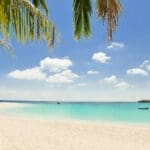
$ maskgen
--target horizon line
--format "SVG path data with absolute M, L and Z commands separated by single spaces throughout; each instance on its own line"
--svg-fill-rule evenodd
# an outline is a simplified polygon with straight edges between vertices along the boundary
M 102 100 L 104 101 L 96 100 L 95 101 L 89 100 L 79 100 L 81 101 L 77 100 L 78 101 L 74 100 L 67 100 L 69 101 L 65 100 L 22 100 L 24 99 L 20 100 L 15 100 L 7 99 L 9 100 L 4 99 L 0 99 L 0 104 L 1 102 L 16 103 L 58 103 L 56 102 L 64 103 L 68 103 L 66 102 L 70 103 L 68 102 L 72 103 L 70 102 L 75 103 L 87 103 L 85 102 L 94 103 L 106 103 L 115 102 L 113 103 L 117 102 L 121 102 L 119 103 L 124 102 L 138 102 L 142 100 L 136 100 L 130 101 L 132 100 L 128 101 L 130 100 L 121 100 L 123 101 L 119 100 L 114 100 L 110 101 L 106 100 L 107 101 Z

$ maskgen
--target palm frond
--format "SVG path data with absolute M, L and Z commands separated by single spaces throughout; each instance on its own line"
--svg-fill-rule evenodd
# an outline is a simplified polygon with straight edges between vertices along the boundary
M 73 14 L 74 30 L 74 35 L 77 40 L 83 35 L 83 36 L 87 37 L 91 34 L 90 19 L 92 12 L 91 0 L 73 0 Z
M 47 13 L 47 8 L 44 0 L 37 0 L 37 8 L 36 6 L 36 2 L 33 3 L 29 0 L 1 0 L 0 3 L 0 31 L 4 39 L 9 39 L 12 30 L 18 41 L 24 43 L 28 41 L 29 40 L 33 41 L 35 38 L 35 36 L 37 40 L 43 39 L 49 44 L 51 40 L 51 33 L 53 29 L 53 24 L 49 19 Z M 46 14 L 44 14 L 42 10 L 39 8 L 38 7 L 42 7 L 46 12 Z
M 14 56 L 14 52 L 9 42 L 3 39 L 0 39 L 0 48 L 1 48 L 7 52 L 10 56 Z
M 112 34 L 114 30 L 118 24 L 118 21 L 119 15 L 121 12 L 122 8 L 121 4 L 119 0 L 97 0 L 96 2 L 97 14 L 98 18 L 102 19 L 105 23 L 106 20 L 107 25 L 108 39 L 111 40 L 112 40 Z
M 38 8 L 42 7 L 40 8 L 44 9 L 44 10 L 48 15 L 48 10 L 47 6 L 45 2 L 45 0 L 32 0 L 32 3 Z

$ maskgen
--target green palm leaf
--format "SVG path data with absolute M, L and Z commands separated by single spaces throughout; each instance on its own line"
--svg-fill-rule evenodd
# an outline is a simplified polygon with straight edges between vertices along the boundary
M 53 45 L 54 39 L 53 41 L 54 37 L 52 35 L 51 37 L 51 32 L 57 31 L 53 29 L 53 24 L 48 18 L 48 11 L 44 0 L 32 0 L 34 1 L 26 0 L 1 0 L 0 3 L 0 31 L 2 35 L 2 38 L 6 39 L 10 39 L 10 34 L 13 32 L 17 40 L 18 41 L 24 43 L 28 41 L 29 40 L 33 41 L 35 38 L 35 36 L 37 40 L 44 39 L 49 45 Z
M 10 34 L 14 34 L 17 40 L 18 41 L 24 43 L 28 41 L 32 41 L 36 38 L 38 40 L 44 39 L 48 44 L 48 45 L 53 46 L 57 32 L 54 24 L 49 20 L 48 15 L 48 10 L 46 5 L 45 0 L 0 0 L 0 33 L 1 33 L 0 37 L 3 39 L 10 39 Z M 75 39 L 79 40 L 82 36 L 86 37 L 89 37 L 91 33 L 90 20 L 91 20 L 92 10 L 92 5 L 91 0 L 73 0 L 73 17 L 74 31 L 74 35 Z M 120 13 L 122 8 L 119 0 L 96 0 L 97 15 L 101 20 L 105 21 L 107 25 L 108 37 L 111 41 L 112 37 L 112 34 L 118 23 L 118 17 Z
M 91 0 L 74 0 L 73 3 L 73 14 L 74 30 L 74 35 L 77 40 L 80 39 L 81 35 L 84 35 L 85 37 L 89 37 L 90 33 L 91 35 L 90 19 L 92 13 Z
M 46 5 L 45 0 L 32 0 L 33 4 L 38 8 L 40 7 L 45 10 L 45 11 L 48 15 L 48 9 Z
M 73 13 L 74 31 L 74 35 L 76 39 L 80 39 L 82 37 L 80 36 L 89 37 L 91 33 L 90 21 L 92 12 L 92 7 L 91 0 L 73 0 Z M 118 18 L 120 13 L 122 9 L 121 4 L 119 0 L 96 0 L 96 5 L 98 19 L 99 17 L 104 23 L 105 21 L 107 25 L 108 39 L 111 40 L 112 40 L 112 34 L 118 23 Z

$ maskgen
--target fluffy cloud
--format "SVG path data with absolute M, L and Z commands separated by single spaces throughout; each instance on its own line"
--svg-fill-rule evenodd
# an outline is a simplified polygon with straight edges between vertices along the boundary
M 121 82 L 115 85 L 115 87 L 121 88 L 124 89 L 129 88 L 131 86 L 129 84 L 123 81 L 121 81 Z
M 119 48 L 123 48 L 125 46 L 124 43 L 112 42 L 111 44 L 107 46 L 107 49 L 112 49 Z
M 112 58 L 106 55 L 106 54 L 102 52 L 97 52 L 99 53 L 94 53 L 92 57 L 92 59 L 101 63 L 105 63 L 111 59 Z
M 90 70 L 86 73 L 90 75 L 94 75 L 99 74 L 99 71 Z
M 16 70 L 9 73 L 8 76 L 14 78 L 18 79 L 33 80 L 44 80 L 46 78 L 45 74 L 41 71 L 39 67 L 37 67 L 33 68 L 24 70 L 20 71 L 22 70 Z
M 140 68 L 142 68 L 148 71 L 150 71 L 150 61 L 149 60 L 145 60 L 142 64 L 141 66 L 140 64 Z
M 108 83 L 113 84 L 117 83 L 118 81 L 117 77 L 114 75 L 112 75 L 112 76 L 104 78 L 104 81 Z
M 150 72 L 150 60 L 147 60 L 143 61 L 143 62 L 140 66 L 136 68 L 129 69 L 125 72 L 129 75 L 137 75 L 144 76 L 148 76 Z
M 144 60 L 144 61 L 140 66 L 141 68 L 145 68 L 146 66 L 150 64 L 150 61 L 148 60 Z
M 65 70 L 60 73 L 57 73 L 53 75 L 48 77 L 46 80 L 47 82 L 52 83 L 71 83 L 75 81 L 73 80 L 79 77 L 79 76 L 71 71 L 72 70 Z
M 130 75 L 135 75 L 148 76 L 148 72 L 147 72 L 144 70 L 140 68 L 134 68 L 127 70 L 127 74 Z
M 67 58 L 60 59 L 56 58 L 50 58 L 48 57 L 40 61 L 40 65 L 36 67 L 24 70 L 16 70 L 9 73 L 8 76 L 12 78 L 26 80 L 42 80 L 51 83 L 71 83 L 75 81 L 73 80 L 79 77 L 79 76 L 71 71 L 69 68 L 72 64 L 71 60 Z
M 117 88 L 124 89 L 131 87 L 130 86 L 127 82 L 123 81 L 121 81 L 114 75 L 112 75 L 112 76 L 104 78 L 104 82 L 105 82 L 112 85 Z
M 63 59 L 53 58 L 48 57 L 46 58 L 42 60 L 41 60 L 40 64 L 40 68 L 43 70 L 49 70 L 51 72 L 60 72 L 60 71 L 68 69 L 71 65 L 72 67 L 72 63 L 70 59 L 64 58 Z

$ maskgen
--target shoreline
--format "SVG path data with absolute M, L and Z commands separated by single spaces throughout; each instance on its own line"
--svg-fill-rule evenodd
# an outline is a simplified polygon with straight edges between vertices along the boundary
M 133 149 L 140 150 L 150 150 L 150 145 L 149 141 L 150 137 L 150 126 L 137 125 L 123 124 L 113 123 L 86 121 L 56 120 L 35 119 L 23 117 L 13 117 L 1 115 L 0 118 L 1 123 L 0 124 L 0 150 L 10 150 L 14 149 L 17 150 L 28 150 L 26 149 L 35 150 L 35 149 L 42 150 L 50 150 L 48 149 L 57 150 L 99 150 L 97 149 L 106 150 L 120 150 L 120 148 L 123 150 L 129 150 Z
M 0 114 L 0 117 L 5 117 L 12 118 L 29 120 L 33 120 L 54 121 L 54 120 L 60 122 L 76 122 L 87 123 L 104 124 L 108 125 L 106 124 L 122 125 L 122 126 L 126 125 L 133 126 L 137 126 L 150 127 L 150 122 L 139 122 L 117 121 L 113 120 L 109 121 L 105 120 L 81 120 L 77 118 L 78 119 L 72 118 L 74 119 L 70 118 L 61 117 L 59 118 L 51 117 L 35 116 L 18 115 L 12 114 L 14 115 L 4 114 Z M 5 110 L 13 108 L 19 108 L 23 107 L 22 105 L 22 101 L 21 103 L 11 102 L 13 103 L 7 102 L 0 102 L 0 110 Z M 23 103 L 26 104 L 28 103 Z
M 18 119 L 16 120 L 32 121 L 49 122 L 67 123 L 73 123 L 77 124 L 75 123 L 88 124 L 100 124 L 104 125 L 119 126 L 124 126 L 135 127 L 139 127 L 150 128 L 150 123 L 146 123 L 132 122 L 114 121 L 98 120 L 84 120 L 67 118 L 67 119 L 64 117 L 57 118 L 53 117 L 53 118 L 38 116 L 34 117 L 32 116 L 16 115 L 18 116 L 6 114 L 0 114 L 0 119 L 3 118 L 11 119 L 13 120 Z

